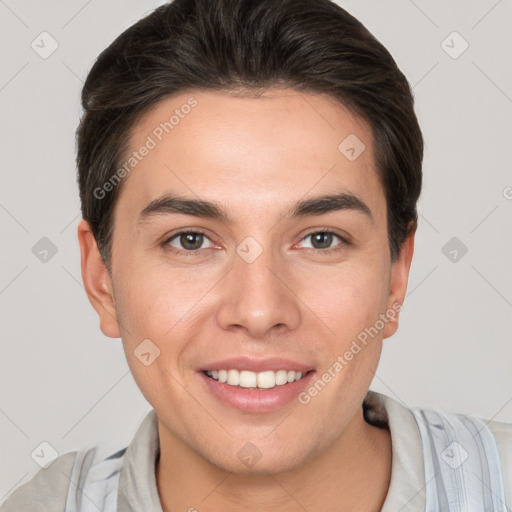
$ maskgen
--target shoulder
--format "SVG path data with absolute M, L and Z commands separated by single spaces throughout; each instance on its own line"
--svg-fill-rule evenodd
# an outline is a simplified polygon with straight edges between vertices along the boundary
M 494 510 L 501 510 L 503 503 L 512 504 L 512 424 L 495 421 L 472 415 L 461 414 L 453 411 L 408 406 L 390 397 L 371 391 L 367 396 L 363 405 L 365 416 L 373 424 L 388 424 L 392 434 L 395 482 L 399 479 L 402 487 L 404 479 L 420 474 L 427 502 L 437 503 L 440 510 L 446 510 L 446 503 L 461 500 L 463 510 L 469 496 L 479 505 L 483 498 L 496 504 Z M 478 510 L 491 509 L 483 504 Z M 416 494 L 418 485 L 411 485 Z
M 447 488 L 447 497 L 452 489 L 464 489 L 464 495 L 470 495 L 476 500 L 489 499 L 500 502 L 512 503 L 512 424 L 489 420 L 481 417 L 440 410 L 413 409 L 422 437 L 427 481 L 431 478 L 437 480 L 437 486 Z
M 497 421 L 482 419 L 487 426 L 493 434 L 497 442 L 500 447 L 500 452 L 502 452 L 505 457 L 508 457 L 509 462 L 512 462 L 512 423 L 499 422 Z
M 79 452 L 69 452 L 55 459 L 48 467 L 41 469 L 27 482 L 16 489 L 8 498 L 1 507 L 1 512 L 17 512 L 34 510 L 37 502 L 37 512 L 60 512 L 65 510 L 66 500 L 70 484 L 70 478 L 78 453 Z
M 503 469 L 503 473 L 505 489 L 508 493 L 507 497 L 509 505 L 512 505 L 512 423 L 508 423 L 495 421 L 483 420 L 494 436 L 497 446 L 500 458 L 501 465 Z
M 84 510 L 83 504 L 88 500 L 108 505 L 105 510 L 115 510 L 117 496 L 118 480 L 126 448 L 118 448 L 114 449 L 112 444 L 92 446 L 82 450 L 69 452 L 58 457 L 48 466 L 40 470 L 26 483 L 17 488 L 7 499 L 0 508 L 0 512 L 26 512 L 30 511 L 45 512 L 63 512 Z M 85 501 L 82 496 L 88 497 Z

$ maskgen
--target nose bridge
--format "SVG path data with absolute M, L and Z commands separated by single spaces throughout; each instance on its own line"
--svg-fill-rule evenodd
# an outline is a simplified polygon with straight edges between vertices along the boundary
M 233 267 L 228 277 L 218 316 L 219 324 L 226 329 L 235 326 L 244 327 L 252 337 L 260 337 L 276 326 L 284 326 L 288 329 L 294 329 L 299 325 L 301 317 L 298 300 L 290 290 L 291 286 L 285 284 L 287 277 L 283 269 L 283 263 L 271 248 L 265 248 L 253 238 L 248 237 L 237 246 Z

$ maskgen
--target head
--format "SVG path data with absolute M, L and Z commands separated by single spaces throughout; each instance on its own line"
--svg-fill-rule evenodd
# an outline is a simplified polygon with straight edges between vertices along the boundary
M 378 363 L 383 339 L 396 332 L 400 307 L 405 296 L 417 219 L 416 204 L 420 193 L 423 144 L 409 85 L 386 49 L 352 16 L 329 0 L 242 1 L 224 0 L 177 0 L 160 7 L 125 31 L 99 56 L 88 76 L 82 92 L 83 115 L 77 133 L 77 158 L 83 221 L 79 228 L 84 283 L 104 335 L 122 338 L 126 356 L 136 382 L 159 416 L 161 430 L 211 463 L 231 471 L 279 472 L 313 459 L 336 441 L 358 414 Z M 289 359 L 310 368 L 311 386 L 327 372 L 332 377 L 326 385 L 271 412 L 244 412 L 223 403 L 204 386 L 204 372 L 220 361 L 236 357 Z M 264 456 L 252 469 L 245 468 L 236 454 L 250 440 Z M 332 368 L 348 350 L 353 355 L 339 371 Z M 140 350 L 149 355 L 143 363 Z

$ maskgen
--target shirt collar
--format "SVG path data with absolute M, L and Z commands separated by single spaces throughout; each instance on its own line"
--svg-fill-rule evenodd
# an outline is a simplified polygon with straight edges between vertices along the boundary
M 413 413 L 405 406 L 390 397 L 370 390 L 366 396 L 364 404 L 366 420 L 372 424 L 387 425 L 391 433 L 392 445 L 392 470 L 390 484 L 381 512 L 411 512 L 425 509 L 425 487 L 421 438 Z M 158 431 L 158 420 L 155 410 L 151 409 L 142 422 L 125 453 L 119 481 L 117 512 L 138 512 L 142 510 L 148 512 L 162 512 L 156 481 L 155 469 L 160 450 Z
M 420 432 L 413 414 L 410 409 L 398 401 L 374 391 L 369 391 L 364 401 L 379 419 L 383 418 L 391 433 L 392 449 L 392 469 L 389 489 L 380 512 L 413 512 L 424 511 L 426 506 L 425 495 L 424 459 Z
M 147 512 L 163 512 L 160 501 L 156 481 L 155 469 L 160 450 L 158 431 L 158 420 L 155 410 L 151 409 L 142 422 L 125 453 L 119 481 L 117 505 L 117 512 L 139 512 L 143 510 Z

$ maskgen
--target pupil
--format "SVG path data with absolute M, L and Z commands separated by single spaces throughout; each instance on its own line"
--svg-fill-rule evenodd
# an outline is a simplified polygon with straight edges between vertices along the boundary
M 199 248 L 202 244 L 202 234 L 188 233 L 180 236 L 180 242 L 185 249 L 194 250 Z M 195 238 L 195 243 L 193 242 Z
M 327 248 L 331 245 L 332 241 L 332 234 L 330 233 L 317 233 L 317 234 L 313 236 L 313 245 L 317 248 Z M 316 242 L 319 242 L 320 247 L 315 246 Z

